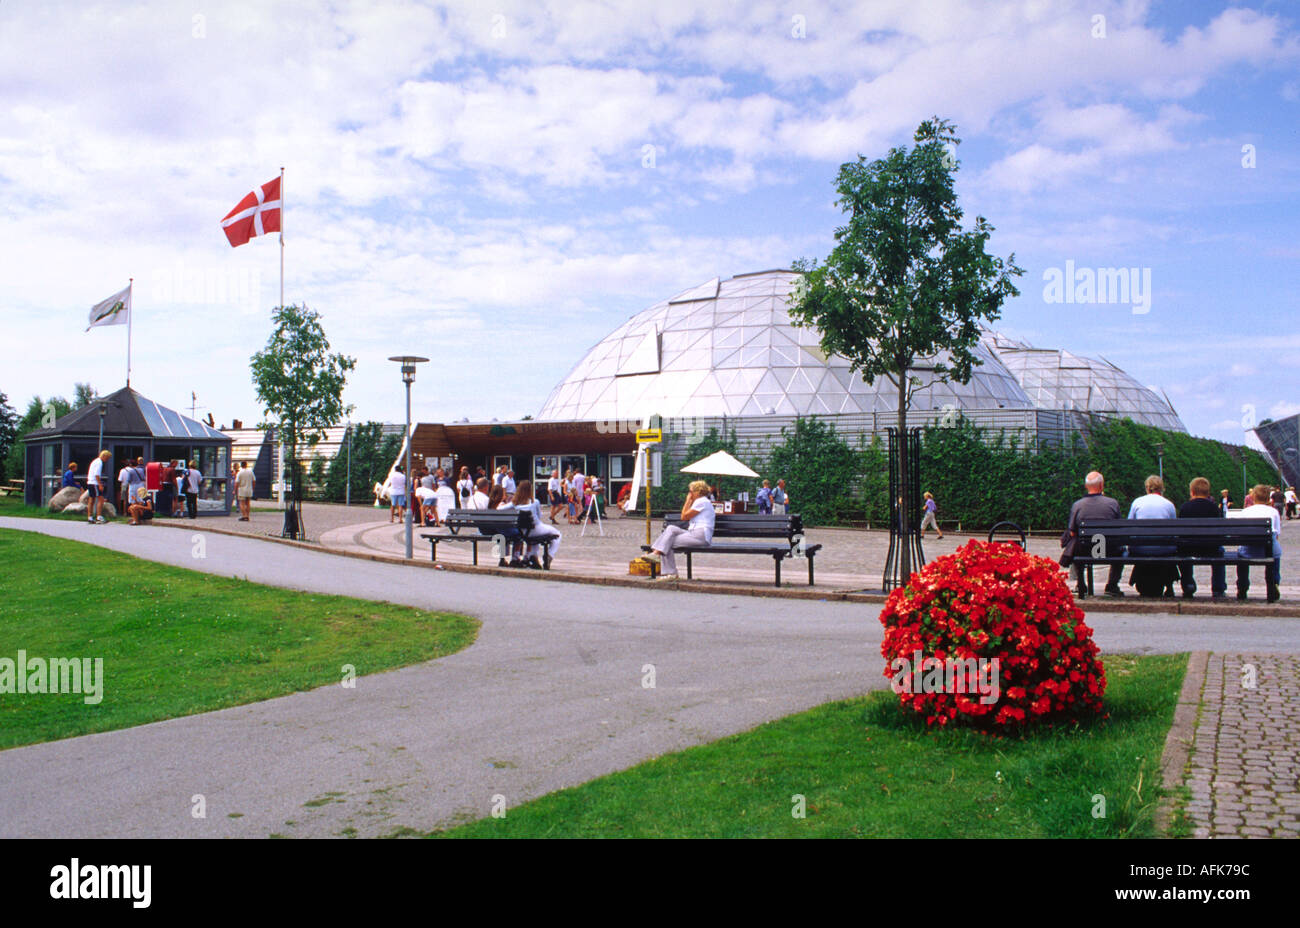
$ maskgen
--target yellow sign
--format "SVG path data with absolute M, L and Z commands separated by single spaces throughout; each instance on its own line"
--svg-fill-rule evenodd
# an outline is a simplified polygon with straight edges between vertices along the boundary
M 662 443 L 662 429 L 641 429 L 636 432 L 636 440 L 638 444 L 657 443 Z

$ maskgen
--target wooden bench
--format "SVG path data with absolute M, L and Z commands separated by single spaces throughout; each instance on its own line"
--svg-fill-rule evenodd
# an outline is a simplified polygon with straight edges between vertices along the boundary
M 1178 567 L 1182 565 L 1272 565 L 1273 539 L 1272 520 L 1264 518 L 1203 518 L 1199 519 L 1154 519 L 1084 520 L 1080 525 L 1073 563 L 1079 565 L 1086 577 L 1079 591 L 1085 596 L 1093 593 L 1093 566 L 1098 565 L 1162 565 Z M 1259 547 L 1271 553 L 1265 557 L 1240 557 L 1235 550 L 1220 554 L 1207 552 L 1239 546 Z M 1133 546 L 1174 548 L 1173 554 L 1131 554 Z
M 7 484 L 0 486 L 0 493 L 6 496 L 15 495 L 20 495 L 24 494 L 25 488 L 24 481 L 19 478 L 14 480 L 10 480 Z
M 674 555 L 685 555 L 687 563 L 687 579 L 693 579 L 692 558 L 701 554 L 743 554 L 770 556 L 775 560 L 775 585 L 780 588 L 782 562 L 786 557 L 807 559 L 809 587 L 814 584 L 814 559 L 822 544 L 810 545 L 804 541 L 801 517 L 797 514 L 772 515 L 758 514 L 718 514 L 716 519 L 712 542 L 706 547 L 682 548 L 674 551 Z M 673 525 L 686 528 L 688 523 L 675 514 L 664 518 L 664 526 Z M 743 542 L 718 542 L 730 538 L 756 540 Z M 642 551 L 650 551 L 652 546 L 642 545 Z
M 452 509 L 443 520 L 447 531 L 437 533 L 427 532 L 421 533 L 421 537 L 429 541 L 431 548 L 431 560 L 436 561 L 436 549 L 439 542 L 467 542 L 473 546 L 472 564 L 478 566 L 478 545 L 482 543 L 493 544 L 499 541 L 507 545 L 517 541 L 541 545 L 543 549 L 542 569 L 549 570 L 551 560 L 550 543 L 554 536 L 541 536 L 525 537 L 518 527 L 519 511 L 514 509 L 498 510 Z M 499 560 L 498 566 L 508 566 L 500 548 L 497 553 Z

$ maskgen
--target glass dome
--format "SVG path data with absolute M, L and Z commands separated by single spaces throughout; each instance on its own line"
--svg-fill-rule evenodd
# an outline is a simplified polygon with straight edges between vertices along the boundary
M 626 420 L 648 416 L 706 416 L 819 415 L 896 410 L 896 387 L 883 377 L 870 386 L 850 370 L 847 360 L 821 353 L 817 330 L 792 326 L 786 303 L 801 275 L 791 270 L 773 270 L 704 282 L 637 314 L 592 348 L 553 390 L 537 416 L 543 420 Z M 1033 408 L 1034 404 L 992 349 L 982 342 L 974 350 L 981 361 L 968 384 L 931 384 L 914 391 L 913 410 L 941 409 L 951 404 L 959 409 Z
M 1151 388 L 1145 387 L 1124 371 L 1108 361 L 1080 356 L 1064 350 L 1036 348 L 992 331 L 985 331 L 984 344 L 995 351 L 1007 369 L 1013 373 L 1024 391 L 1038 408 L 1055 410 L 1068 409 L 1118 418 L 1127 417 L 1136 422 L 1171 431 L 1186 432 L 1186 428 L 1169 401 Z

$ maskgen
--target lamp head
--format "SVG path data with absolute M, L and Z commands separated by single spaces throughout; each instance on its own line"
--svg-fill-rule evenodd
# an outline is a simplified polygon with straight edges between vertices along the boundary
M 388 360 L 395 362 L 400 363 L 403 382 L 407 384 L 413 383 L 415 378 L 416 364 L 427 362 L 428 358 L 413 356 L 391 356 Z

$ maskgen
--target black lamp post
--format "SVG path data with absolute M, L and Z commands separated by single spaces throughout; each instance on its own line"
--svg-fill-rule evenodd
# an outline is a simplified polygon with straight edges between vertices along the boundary
M 1158 473 L 1163 483 L 1163 454 L 1165 447 L 1163 443 L 1156 443 L 1154 447 L 1158 456 Z
M 426 362 L 427 358 L 415 356 L 392 356 L 388 360 L 400 363 L 402 379 L 406 389 L 406 439 L 405 484 L 408 498 L 405 510 L 405 558 L 409 560 L 413 558 L 413 516 L 409 498 L 411 491 L 411 448 L 410 403 L 411 386 L 415 378 L 416 364 Z

